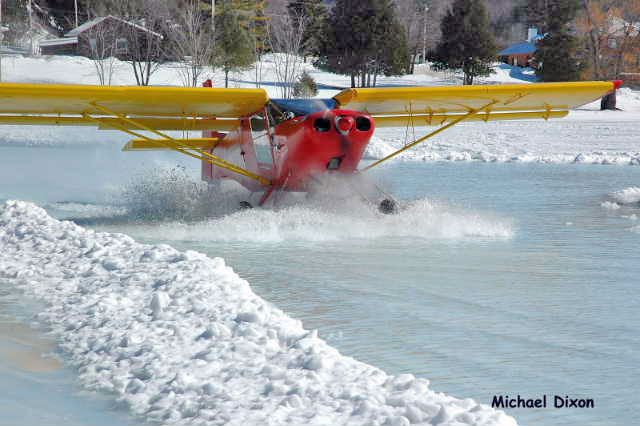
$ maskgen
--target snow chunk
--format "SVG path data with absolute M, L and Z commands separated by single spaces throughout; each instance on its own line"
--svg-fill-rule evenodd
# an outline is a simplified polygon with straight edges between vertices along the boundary
M 609 210 L 616 210 L 620 209 L 620 205 L 614 202 L 604 201 L 606 202 L 601 203 L 601 207 L 602 207 Z
M 611 195 L 616 202 L 620 204 L 629 204 L 640 203 L 640 187 L 631 187 L 620 191 L 613 192 Z

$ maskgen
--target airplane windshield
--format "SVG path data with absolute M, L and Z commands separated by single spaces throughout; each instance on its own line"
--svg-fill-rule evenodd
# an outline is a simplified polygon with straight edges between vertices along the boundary
M 333 99 L 272 99 L 270 105 L 270 114 L 279 122 L 291 118 L 299 116 L 305 116 L 317 112 L 324 111 L 328 109 L 334 109 L 336 105 L 336 101 Z

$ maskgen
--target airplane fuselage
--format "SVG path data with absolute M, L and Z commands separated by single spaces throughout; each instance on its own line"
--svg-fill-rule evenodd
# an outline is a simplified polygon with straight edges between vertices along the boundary
M 272 189 L 307 192 L 315 181 L 325 173 L 335 173 L 350 174 L 355 172 L 375 129 L 374 121 L 370 115 L 357 111 L 333 109 L 290 118 L 275 124 L 269 113 L 263 112 L 242 120 L 239 129 L 226 135 L 210 152 L 270 180 Z M 245 177 L 228 170 L 203 162 L 203 179 L 209 181 L 228 178 L 239 182 L 251 191 L 268 191 L 270 188 L 253 179 Z M 216 136 L 207 132 L 205 136 Z

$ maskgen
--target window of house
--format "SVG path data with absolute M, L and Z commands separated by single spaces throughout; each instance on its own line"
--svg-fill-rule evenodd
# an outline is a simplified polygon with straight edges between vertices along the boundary
M 608 47 L 611 49 L 616 49 L 617 47 L 617 40 L 612 38 L 610 39 L 608 39 Z
M 127 53 L 128 51 L 128 40 L 125 38 L 119 38 L 117 39 L 116 40 L 116 53 Z
M 95 52 L 97 49 L 97 40 L 94 38 L 90 38 L 89 41 L 89 43 L 91 50 Z

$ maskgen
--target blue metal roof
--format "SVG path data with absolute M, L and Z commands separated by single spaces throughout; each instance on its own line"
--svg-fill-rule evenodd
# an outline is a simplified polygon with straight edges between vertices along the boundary
M 512 46 L 504 50 L 499 53 L 500 56 L 504 56 L 520 54 L 534 54 L 537 49 L 534 44 L 527 42 L 523 42 L 525 43 L 520 43 Z

